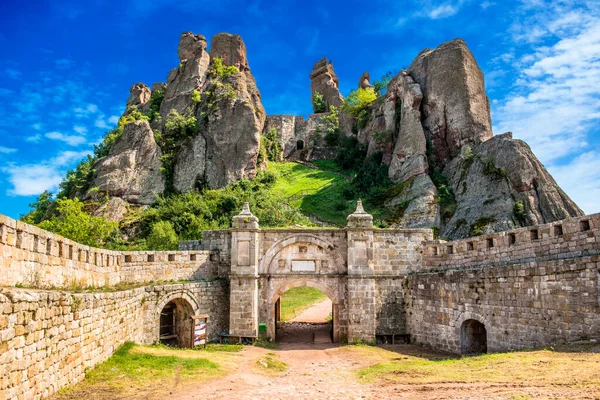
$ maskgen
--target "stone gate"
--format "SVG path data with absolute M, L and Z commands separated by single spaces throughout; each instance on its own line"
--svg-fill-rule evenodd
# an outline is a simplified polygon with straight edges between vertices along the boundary
M 257 335 L 259 323 L 266 323 L 268 337 L 275 338 L 276 304 L 282 294 L 292 288 L 302 286 L 314 287 L 326 294 L 332 302 L 333 341 L 348 339 L 373 342 L 377 334 L 390 335 L 404 333 L 405 321 L 402 310 L 402 285 L 398 277 L 416 269 L 421 262 L 420 243 L 432 239 L 432 231 L 428 229 L 384 230 L 374 229 L 372 216 L 365 212 L 359 199 L 357 210 L 348 217 L 348 226 L 344 229 L 281 229 L 259 230 L 258 219 L 250 212 L 247 202 L 241 213 L 234 218 L 231 233 L 230 308 L 229 328 L 232 335 L 253 336 Z

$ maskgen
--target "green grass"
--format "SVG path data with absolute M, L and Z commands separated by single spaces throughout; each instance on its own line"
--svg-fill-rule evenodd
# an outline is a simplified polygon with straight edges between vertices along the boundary
M 600 387 L 600 377 L 597 373 L 600 354 L 596 353 L 599 347 L 595 345 L 591 348 L 570 345 L 554 350 L 537 350 L 487 354 L 473 357 L 431 356 L 402 351 L 386 353 L 382 350 L 378 350 L 380 358 L 378 363 L 358 371 L 361 381 L 370 382 L 382 379 L 397 381 L 401 381 L 405 384 L 425 384 L 458 382 L 463 383 L 492 383 L 501 384 L 525 382 L 538 385 L 557 385 L 589 387 Z
M 133 393 L 145 392 L 156 393 L 170 390 L 181 382 L 204 380 L 225 374 L 233 366 L 232 357 L 240 357 L 232 354 L 241 350 L 242 346 L 228 345 L 209 345 L 206 350 L 186 349 L 176 349 L 161 345 L 151 346 L 142 346 L 129 342 L 123 345 L 107 360 L 87 372 L 84 381 L 76 385 L 62 389 L 55 400 L 66 400 L 86 398 L 97 396 L 101 398 L 123 398 Z
M 287 368 L 287 364 L 277 359 L 275 353 L 267 353 L 266 355 L 259 358 L 256 363 L 259 368 L 262 372 L 266 372 L 268 374 L 277 374 L 283 372 L 285 372 Z
M 285 322 L 291 320 L 296 317 L 299 313 L 313 305 L 328 298 L 326 295 L 317 289 L 310 287 L 297 287 L 285 292 L 281 297 L 281 321 Z

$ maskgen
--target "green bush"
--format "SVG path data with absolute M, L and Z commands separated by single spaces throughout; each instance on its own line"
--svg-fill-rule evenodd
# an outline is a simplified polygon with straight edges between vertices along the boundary
M 147 239 L 147 245 L 150 250 L 177 250 L 179 241 L 177 234 L 176 234 L 172 224 L 168 221 L 158 221 L 152 225 L 150 234 Z
M 312 98 L 312 102 L 314 113 L 323 113 L 327 111 L 327 106 L 322 94 L 318 92 L 314 92 Z
M 148 112 L 149 121 L 152 122 L 155 120 L 160 120 L 160 115 L 159 113 L 160 107 L 164 98 L 165 93 L 166 89 L 160 89 L 152 91 L 150 101 L 149 114 Z
M 390 71 L 389 71 L 373 83 L 375 93 L 378 97 L 386 94 L 387 88 L 388 85 L 393 78 L 394 74 Z
M 526 224 L 527 213 L 526 213 L 523 201 L 519 200 L 514 203 L 513 208 L 513 213 L 515 218 L 521 226 L 525 226 Z
M 222 80 L 230 76 L 239 72 L 238 68 L 234 66 L 226 66 L 224 63 L 223 58 L 219 57 L 211 58 L 211 65 L 209 66 L 208 73 L 211 78 L 216 78 Z
M 34 225 L 41 223 L 45 215 L 54 201 L 52 193 L 45 191 L 36 199 L 35 203 L 29 204 L 29 207 L 33 209 L 28 213 L 20 218 L 23 222 Z
M 258 165 L 262 164 L 265 159 L 272 161 L 277 162 L 282 160 L 282 150 L 281 146 L 279 142 L 279 135 L 278 131 L 274 127 L 265 134 L 261 136 L 261 145 L 257 162 Z
M 107 221 L 100 217 L 95 217 L 83 211 L 84 204 L 78 199 L 68 199 L 65 198 L 56 200 L 56 214 L 49 219 L 41 222 L 38 227 L 58 234 L 85 245 L 99 247 L 104 246 L 112 235 L 117 232 L 118 227 L 118 223 Z
M 373 88 L 358 88 L 357 90 L 353 90 L 344 100 L 341 107 L 342 111 L 352 116 L 357 122 L 360 129 L 364 128 L 369 118 L 372 102 L 378 98 Z

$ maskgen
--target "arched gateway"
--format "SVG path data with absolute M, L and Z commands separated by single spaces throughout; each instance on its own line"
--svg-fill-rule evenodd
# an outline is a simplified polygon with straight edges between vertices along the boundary
M 401 315 L 388 315 L 381 311 L 393 308 L 378 299 L 396 299 L 401 297 L 401 289 L 394 277 L 406 272 L 407 261 L 397 261 L 395 266 L 374 263 L 375 257 L 387 258 L 384 252 L 388 250 L 392 241 L 399 247 L 415 247 L 431 234 L 430 230 L 405 230 L 391 238 L 373 228 L 372 216 L 364 211 L 359 199 L 356 212 L 349 216 L 346 229 L 283 229 L 259 230 L 258 219 L 250 212 L 247 202 L 240 214 L 234 217 L 231 236 L 230 307 L 230 334 L 238 336 L 257 336 L 259 324 L 266 324 L 266 336 L 274 339 L 276 334 L 277 303 L 281 295 L 289 289 L 302 286 L 314 287 L 324 293 L 332 301 L 332 338 L 335 342 L 346 339 L 373 342 L 377 335 L 391 335 L 404 333 L 395 330 L 402 326 Z

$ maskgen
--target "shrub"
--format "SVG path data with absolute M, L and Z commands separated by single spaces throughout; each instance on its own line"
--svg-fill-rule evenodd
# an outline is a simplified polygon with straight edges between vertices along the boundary
M 513 208 L 513 213 L 515 218 L 519 223 L 522 226 L 526 225 L 525 222 L 526 222 L 527 214 L 525 210 L 525 209 L 523 201 L 519 200 L 514 203 Z
M 322 94 L 318 92 L 314 92 L 312 98 L 312 102 L 314 113 L 323 113 L 327 111 L 327 106 Z
M 502 179 L 506 177 L 506 172 L 504 168 L 499 168 L 495 167 L 492 157 L 488 158 L 484 166 L 484 170 L 483 171 L 484 175 L 489 176 L 494 180 L 498 180 Z
M 35 203 L 32 203 L 28 206 L 33 209 L 28 213 L 26 215 L 22 215 L 20 219 L 26 223 L 35 225 L 41 223 L 46 213 L 54 201 L 52 193 L 46 190 L 36 199 Z
M 369 117 L 372 102 L 378 98 L 373 88 L 359 88 L 356 90 L 351 91 L 344 101 L 341 107 L 342 111 L 354 117 L 358 124 L 359 128 L 365 127 Z
M 160 118 L 159 110 L 165 95 L 165 89 L 160 89 L 152 91 L 150 101 L 149 114 L 148 112 L 149 121 L 152 122 L 155 120 L 159 120 Z
M 177 250 L 179 239 L 170 221 L 158 221 L 152 225 L 151 232 L 147 239 L 147 245 L 150 250 Z
M 375 93 L 378 97 L 386 94 L 388 84 L 389 84 L 393 77 L 393 72 L 389 71 L 373 83 Z
M 261 136 L 261 146 L 258 158 L 256 163 L 260 165 L 265 159 L 276 162 L 282 160 L 282 150 L 281 146 L 279 142 L 279 136 L 278 132 L 274 127 L 265 134 Z
M 100 217 L 95 217 L 83 211 L 84 203 L 77 199 L 67 199 L 63 198 L 56 201 L 56 214 L 49 219 L 40 223 L 39 227 L 66 237 L 79 243 L 90 246 L 102 247 L 107 241 L 118 229 L 118 223 L 107 221 Z
M 239 72 L 238 68 L 234 66 L 228 66 L 223 63 L 223 58 L 219 57 L 211 58 L 211 65 L 209 66 L 208 73 L 210 77 L 215 78 L 222 80 L 230 76 Z
M 201 102 L 201 96 L 200 91 L 198 91 L 197 89 L 192 92 L 191 100 L 192 102 L 197 104 Z

